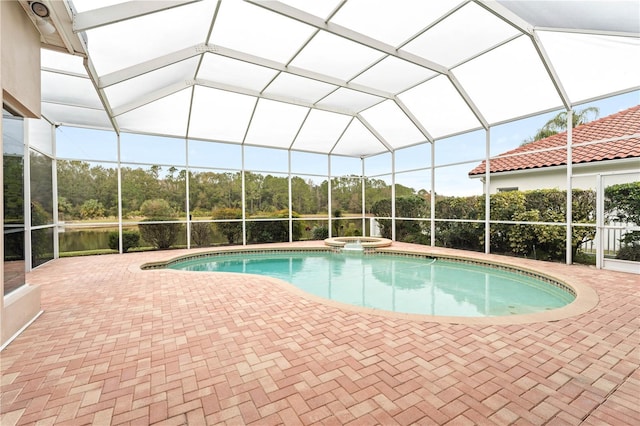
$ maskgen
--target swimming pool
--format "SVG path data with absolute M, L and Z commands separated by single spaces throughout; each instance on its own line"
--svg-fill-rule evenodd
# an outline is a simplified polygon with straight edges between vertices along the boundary
M 571 303 L 576 297 L 568 289 L 557 286 L 531 275 L 477 264 L 431 258 L 384 254 L 351 254 L 328 252 L 260 252 L 250 253 L 220 254 L 170 262 L 167 268 L 190 271 L 229 272 L 264 275 L 284 280 L 313 295 L 347 304 L 394 312 L 439 316 L 488 317 L 529 314 L 559 308 Z

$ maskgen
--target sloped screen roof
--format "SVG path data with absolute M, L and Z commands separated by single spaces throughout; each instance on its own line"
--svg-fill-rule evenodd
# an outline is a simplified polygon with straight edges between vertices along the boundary
M 76 0 L 69 3 L 75 31 L 84 38 L 87 60 L 51 51 L 42 52 L 43 114 L 54 123 L 114 129 L 119 132 L 134 132 L 362 157 L 451 136 L 593 99 L 640 88 L 640 4 L 636 1 L 592 1 L 316 0 L 256 1 L 226 0 L 131 2 L 108 0 Z

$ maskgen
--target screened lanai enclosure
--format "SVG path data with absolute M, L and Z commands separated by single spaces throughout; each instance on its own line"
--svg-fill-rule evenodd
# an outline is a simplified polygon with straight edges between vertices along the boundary
M 26 259 L 26 270 L 59 256 L 142 250 L 320 239 L 332 236 L 381 235 L 398 241 L 567 262 L 592 262 L 602 266 L 625 247 L 637 245 L 637 205 L 629 198 L 640 181 L 638 149 L 617 152 L 603 161 L 576 162 L 572 152 L 580 146 L 599 153 L 620 139 L 640 146 L 638 125 L 622 135 L 572 143 L 574 117 L 598 107 L 600 118 L 640 104 L 640 4 L 636 1 L 379 1 L 363 0 L 273 1 L 241 0 L 163 1 L 72 0 L 19 2 L 41 34 L 42 119 L 21 119 L 4 109 L 5 258 Z M 550 151 L 561 151 L 564 161 L 493 174 L 492 160 L 519 156 L 511 152 L 529 140 L 546 122 L 564 111 L 567 130 L 563 145 L 536 150 L 540 158 Z M 517 176 L 542 170 L 557 173 L 556 180 L 539 179 L 539 186 L 525 190 L 517 184 L 492 189 L 491 180 L 496 174 Z M 468 173 L 484 161 L 485 173 L 473 179 Z

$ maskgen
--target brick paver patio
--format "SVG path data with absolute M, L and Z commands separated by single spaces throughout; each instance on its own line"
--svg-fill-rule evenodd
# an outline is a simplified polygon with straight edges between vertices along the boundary
M 28 282 L 42 286 L 44 313 L 1 353 L 2 397 L 0 425 L 24 424 L 115 425 L 126 424 L 261 424 L 384 424 L 479 424 L 640 425 L 640 280 L 637 275 L 599 271 L 591 267 L 535 263 L 549 273 L 570 276 L 596 289 L 601 302 L 588 313 L 560 321 L 515 325 L 463 325 L 402 318 L 343 308 L 308 297 L 266 278 L 228 274 L 190 273 L 164 270 L 140 271 L 140 263 L 171 258 L 187 251 L 162 252 L 70 258 L 53 261 L 27 275 Z M 531 261 L 509 258 L 510 262 L 531 265 Z M 429 251 L 428 247 L 400 245 Z

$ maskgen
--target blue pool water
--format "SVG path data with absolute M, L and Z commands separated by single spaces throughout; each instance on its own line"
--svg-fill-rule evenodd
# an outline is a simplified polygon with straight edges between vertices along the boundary
M 324 252 L 316 253 L 285 252 L 264 254 L 260 253 L 220 255 L 183 261 L 171 264 L 169 268 L 192 271 L 231 272 L 264 275 L 284 280 L 309 293 L 329 299 L 353 305 L 398 312 L 433 315 L 475 317 L 497 316 L 532 313 L 561 307 L 573 301 L 575 296 L 562 289 L 535 278 L 516 273 L 478 265 L 424 258 L 384 255 L 359 255 Z

